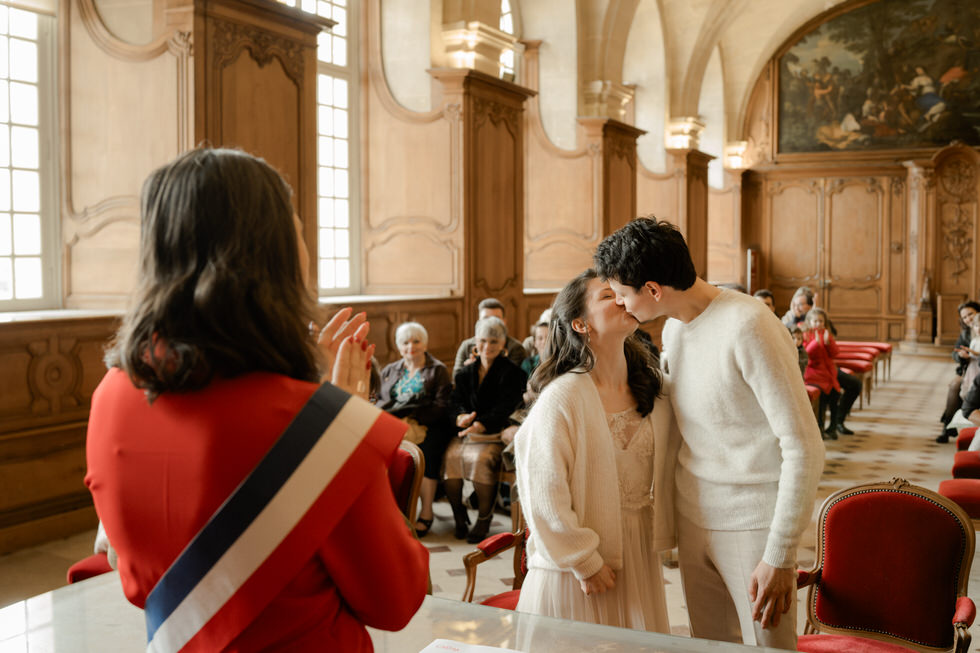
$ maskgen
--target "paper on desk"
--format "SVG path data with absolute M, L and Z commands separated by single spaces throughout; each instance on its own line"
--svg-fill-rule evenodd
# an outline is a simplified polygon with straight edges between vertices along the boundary
M 442 639 L 436 639 L 419 653 L 522 653 L 514 649 L 510 649 L 488 646 L 469 644 L 452 640 Z

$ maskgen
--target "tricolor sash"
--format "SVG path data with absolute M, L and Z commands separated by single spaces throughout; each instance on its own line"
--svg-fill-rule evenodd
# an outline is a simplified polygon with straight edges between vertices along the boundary
M 331 385 L 322 384 L 258 464 L 209 519 L 155 585 L 144 603 L 149 653 L 167 653 L 222 650 L 252 622 L 312 558 L 376 472 L 379 459 L 387 462 L 406 430 L 405 423 Z

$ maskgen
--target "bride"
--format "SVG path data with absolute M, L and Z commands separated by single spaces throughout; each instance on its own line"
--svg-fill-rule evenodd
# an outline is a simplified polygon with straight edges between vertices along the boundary
M 571 281 L 555 299 L 546 353 L 530 384 L 537 399 L 515 439 L 517 476 L 522 508 L 532 533 L 528 545 L 528 570 L 517 607 L 520 611 L 606 625 L 670 633 L 659 552 L 674 547 L 671 455 L 676 456 L 676 427 L 657 362 L 636 336 L 637 321 L 616 303 L 615 292 L 590 269 Z

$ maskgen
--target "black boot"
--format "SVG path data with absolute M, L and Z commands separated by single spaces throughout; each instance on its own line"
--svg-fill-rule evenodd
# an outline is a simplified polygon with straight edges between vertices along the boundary
M 838 433 L 842 435 L 853 435 L 854 431 L 848 428 L 841 422 L 837 424 L 836 423 L 835 428 Z
M 467 536 L 469 521 L 468 513 L 465 507 L 461 505 L 460 506 L 452 505 L 452 508 L 455 522 L 454 537 L 461 540 L 466 538 Z
M 478 544 L 487 536 L 493 515 L 492 509 L 487 515 L 478 517 L 474 526 L 467 538 L 468 543 L 473 544 Z
M 948 443 L 951 437 L 955 439 L 957 437 L 958 433 L 956 429 L 946 428 L 940 436 L 937 436 L 935 441 L 938 443 Z

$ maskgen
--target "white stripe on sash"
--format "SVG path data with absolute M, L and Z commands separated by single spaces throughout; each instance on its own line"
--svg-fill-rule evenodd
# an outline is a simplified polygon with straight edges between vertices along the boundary
M 360 443 L 379 415 L 380 410 L 366 401 L 350 397 L 323 435 L 269 503 L 228 550 L 159 627 L 147 647 L 148 653 L 173 653 L 179 651 L 225 604 L 272 553 L 306 513 Z

